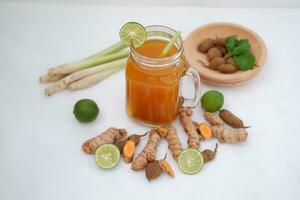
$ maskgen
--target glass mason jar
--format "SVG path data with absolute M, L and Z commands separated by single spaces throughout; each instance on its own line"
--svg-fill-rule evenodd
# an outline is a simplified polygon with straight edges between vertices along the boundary
M 197 71 L 187 66 L 184 60 L 183 53 L 183 41 L 181 37 L 178 38 L 174 46 L 170 51 L 169 55 L 165 56 L 159 56 L 163 48 L 171 39 L 175 35 L 176 31 L 168 27 L 156 25 L 146 27 L 147 35 L 147 40 L 142 46 L 136 49 L 132 47 L 128 60 L 126 68 L 126 110 L 129 116 L 141 123 L 152 126 L 161 126 L 170 124 L 176 117 L 179 109 L 180 103 L 182 77 L 186 75 L 192 78 L 194 84 L 195 94 L 194 99 L 184 99 L 187 106 L 196 106 L 199 101 L 200 95 L 200 79 Z

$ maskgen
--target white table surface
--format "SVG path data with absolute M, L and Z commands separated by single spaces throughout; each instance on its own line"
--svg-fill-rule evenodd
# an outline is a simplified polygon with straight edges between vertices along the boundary
M 300 67 L 297 61 L 299 57 L 300 9 L 233 9 L 168 7 L 103 7 L 95 5 L 87 5 L 39 4 L 35 3 L 21 4 L 0 2 L 0 9 L 0 149 L 0 200 L 29 200 L 104 199 L 184 199 L 228 199 L 232 200 L 247 199 L 273 199 L 300 199 L 300 152 L 299 148 L 300 136 L 299 126 L 300 122 L 300 110 L 299 79 Z M 218 155 L 214 161 L 204 166 L 199 174 L 192 176 L 182 174 L 170 155 L 168 159 L 176 172 L 176 179 L 164 175 L 149 184 L 142 172 L 138 173 L 130 170 L 130 166 L 122 162 L 115 168 L 109 171 L 102 170 L 96 166 L 93 156 L 85 155 L 80 148 L 84 141 L 111 126 L 124 127 L 131 133 L 148 131 L 148 128 L 131 121 L 125 113 L 125 92 L 124 71 L 121 71 L 92 88 L 76 92 L 64 91 L 49 98 L 44 96 L 43 91 L 46 85 L 38 84 L 38 77 L 50 67 L 66 62 L 82 58 L 107 46 L 118 40 L 118 30 L 126 21 L 138 21 L 146 25 L 163 24 L 182 31 L 184 37 L 196 27 L 212 22 L 224 21 L 237 23 L 255 30 L 265 41 L 268 48 L 268 59 L 263 69 L 257 77 L 241 86 L 228 88 L 214 87 L 202 84 L 201 92 L 213 88 L 222 91 L 225 96 L 225 107 L 238 114 L 248 125 L 252 125 L 247 143 L 240 145 L 220 145 Z M 93 98 L 98 104 L 102 112 L 94 123 L 83 125 L 75 120 L 72 113 L 74 103 L 81 98 Z M 162 157 L 168 151 L 166 141 L 162 141 L 158 151 L 158 157 Z M 177 120 L 173 123 L 177 128 L 182 142 L 185 146 L 186 137 Z M 196 109 L 193 118 L 203 122 L 203 113 L 201 109 Z M 213 148 L 216 141 L 204 142 L 202 146 Z M 137 150 L 143 147 L 144 140 Z

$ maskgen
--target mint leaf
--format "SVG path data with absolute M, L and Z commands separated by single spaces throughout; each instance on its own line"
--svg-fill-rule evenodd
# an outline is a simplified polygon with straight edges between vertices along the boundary
M 233 58 L 236 64 L 240 69 L 244 71 L 246 70 L 253 69 L 254 66 L 256 62 L 255 56 L 250 52 L 248 51 L 244 51 L 243 53 L 237 56 L 234 56 Z
M 236 43 L 237 42 L 236 37 L 237 36 L 230 36 L 226 38 L 226 45 L 230 53 L 231 51 L 232 53 L 232 49 L 233 50 Z
M 248 51 L 250 49 L 250 45 L 248 40 L 247 39 L 243 39 L 237 42 L 235 47 L 234 48 L 231 53 L 234 56 L 236 56 L 243 53 L 244 52 Z

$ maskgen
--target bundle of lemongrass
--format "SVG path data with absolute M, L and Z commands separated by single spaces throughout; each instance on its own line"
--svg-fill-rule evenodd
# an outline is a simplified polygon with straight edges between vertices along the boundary
M 48 97 L 57 92 L 65 89 L 74 90 L 83 89 L 94 85 L 100 81 L 121 69 L 126 65 L 129 50 L 126 45 L 121 42 L 118 42 L 110 47 L 82 60 L 65 64 L 49 69 L 47 74 L 40 77 L 40 83 L 46 83 L 55 82 L 53 85 L 45 89 L 45 93 Z

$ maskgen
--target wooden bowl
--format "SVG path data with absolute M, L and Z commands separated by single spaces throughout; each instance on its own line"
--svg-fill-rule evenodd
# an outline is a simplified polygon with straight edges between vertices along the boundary
M 199 73 L 202 81 L 206 83 L 211 85 L 226 86 L 238 85 L 252 78 L 257 75 L 262 68 L 266 60 L 267 52 L 266 46 L 262 39 L 257 34 L 245 27 L 236 24 L 228 23 L 213 23 L 198 28 L 188 35 L 184 43 L 184 53 L 187 63 L 192 67 L 196 69 Z M 196 49 L 200 42 L 201 42 L 207 38 L 226 37 L 232 35 L 236 35 L 238 39 L 248 39 L 251 46 L 251 52 L 255 55 L 256 59 L 256 63 L 258 66 L 250 70 L 244 71 L 238 71 L 234 73 L 230 74 L 224 74 L 217 71 L 209 69 L 203 66 L 198 60 L 202 60 L 207 66 L 209 63 L 207 59 L 206 54 L 201 53 Z

